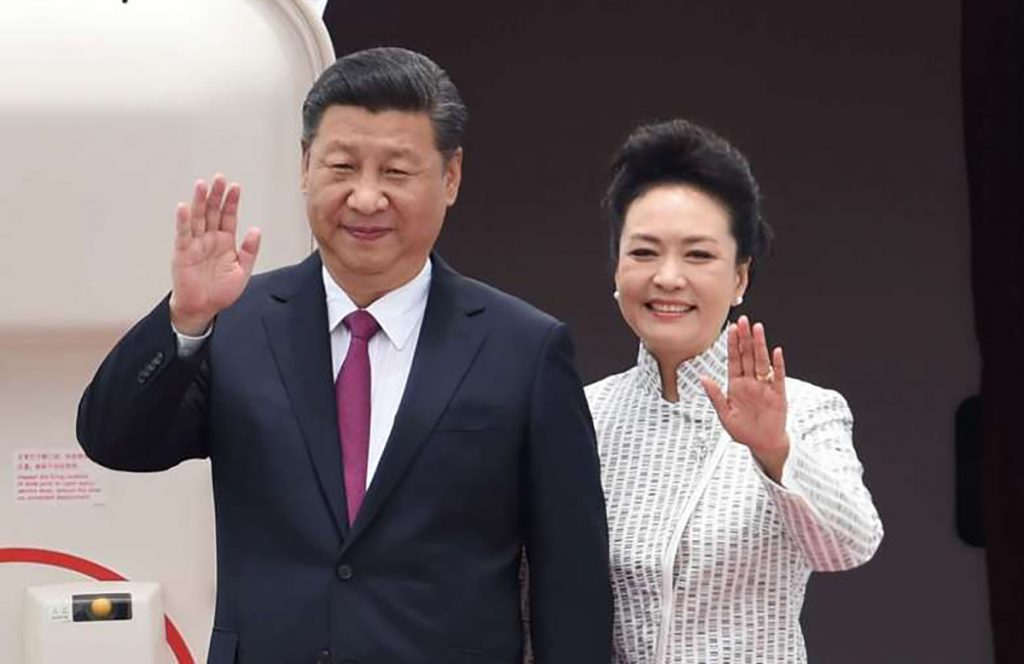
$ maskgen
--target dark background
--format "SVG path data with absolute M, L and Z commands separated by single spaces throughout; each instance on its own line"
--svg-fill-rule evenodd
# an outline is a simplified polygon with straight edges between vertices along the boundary
M 325 17 L 339 54 L 375 45 L 399 45 L 426 52 L 450 72 L 472 112 L 462 191 L 441 238 L 440 251 L 458 270 L 516 294 L 569 322 L 575 335 L 580 371 L 587 383 L 630 366 L 637 344 L 613 307 L 607 233 L 599 208 L 611 154 L 637 122 L 683 116 L 721 132 L 748 155 L 765 194 L 767 218 L 778 234 L 775 254 L 761 265 L 742 311 L 764 320 L 771 340 L 784 345 L 791 374 L 844 392 L 856 414 L 855 440 L 887 532 L 878 556 L 861 570 L 812 577 L 803 618 L 811 661 L 833 664 L 875 662 L 981 663 L 993 661 L 987 602 L 984 552 L 959 542 L 954 527 L 953 415 L 957 404 L 979 389 L 979 358 L 972 328 L 970 234 L 960 94 L 960 3 L 953 0 L 758 3 L 740 0 L 505 3 L 397 0 L 385 3 L 330 3 Z

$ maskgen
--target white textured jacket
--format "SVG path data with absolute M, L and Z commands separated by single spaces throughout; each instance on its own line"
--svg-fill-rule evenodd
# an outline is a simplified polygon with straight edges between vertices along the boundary
M 698 379 L 705 374 L 727 386 L 727 348 L 724 334 L 707 352 L 679 366 L 679 403 L 664 401 L 656 361 L 641 345 L 637 366 L 585 388 L 597 431 L 610 533 L 611 573 L 615 603 L 614 652 L 615 664 L 787 663 L 807 661 L 799 620 L 806 584 L 811 572 L 849 569 L 870 560 L 882 538 L 882 524 L 862 479 L 862 467 L 852 446 L 852 415 L 841 394 L 787 377 L 787 427 L 792 444 L 780 485 L 766 476 L 747 448 L 729 439 Z

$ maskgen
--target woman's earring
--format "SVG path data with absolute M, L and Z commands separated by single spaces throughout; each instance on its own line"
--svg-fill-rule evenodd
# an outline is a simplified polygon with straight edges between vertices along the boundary
M 618 300 L 620 299 L 620 294 L 618 290 L 614 290 L 612 295 L 613 299 Z
M 743 302 L 743 297 L 741 296 L 737 296 L 731 305 L 735 307 L 740 306 Z

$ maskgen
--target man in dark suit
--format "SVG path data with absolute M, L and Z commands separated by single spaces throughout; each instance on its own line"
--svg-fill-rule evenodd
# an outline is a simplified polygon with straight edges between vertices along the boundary
M 161 471 L 189 458 L 211 458 L 217 522 L 218 594 L 209 661 L 214 664 L 518 662 L 523 649 L 517 574 L 523 549 L 530 560 L 531 639 L 537 664 L 601 664 L 609 661 L 611 615 L 605 516 L 593 433 L 565 326 L 523 302 L 454 272 L 432 250 L 448 207 L 454 203 L 460 183 L 465 108 L 447 74 L 425 56 L 401 49 L 373 49 L 343 57 L 317 80 L 303 105 L 303 188 L 318 252 L 296 265 L 250 278 L 261 238 L 253 228 L 235 248 L 239 189 L 217 176 L 210 187 L 198 181 L 191 205 L 178 205 L 172 293 L 124 337 L 105 360 L 80 402 L 78 438 L 91 458 L 108 467 L 136 471 Z

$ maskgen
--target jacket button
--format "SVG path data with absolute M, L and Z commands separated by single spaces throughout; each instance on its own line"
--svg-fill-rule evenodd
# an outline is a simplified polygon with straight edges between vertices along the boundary
M 339 579 L 344 580 L 350 580 L 353 576 L 353 571 L 352 567 L 347 564 L 339 564 L 336 569 L 336 574 Z
M 316 664 L 331 664 L 331 653 L 326 650 L 320 652 L 317 656 L 315 660 Z

